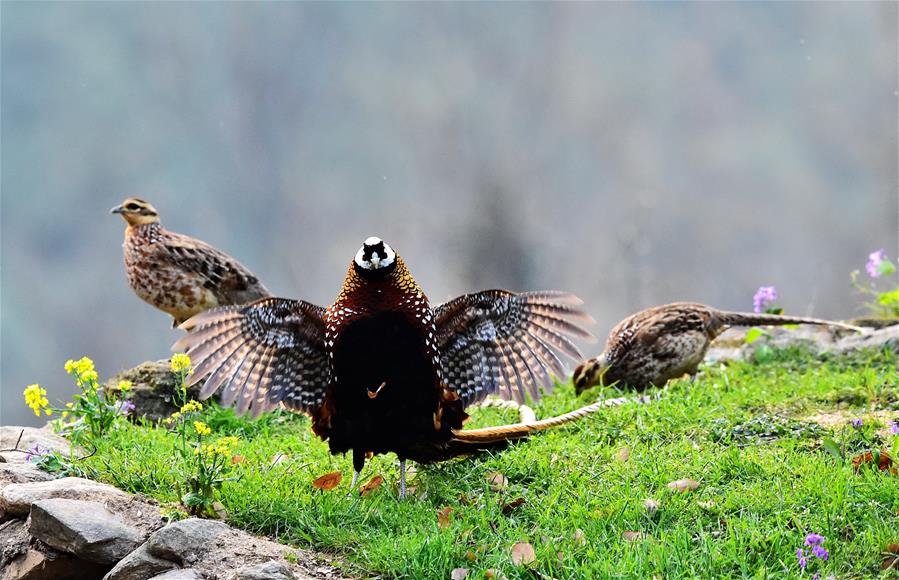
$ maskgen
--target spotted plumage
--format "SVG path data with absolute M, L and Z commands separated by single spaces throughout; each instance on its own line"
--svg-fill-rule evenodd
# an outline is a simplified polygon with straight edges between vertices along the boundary
M 652 386 L 664 386 L 668 380 L 688 374 L 695 375 L 712 341 L 729 326 L 812 324 L 860 330 L 856 327 L 837 322 L 812 318 L 722 311 L 699 303 L 672 303 L 643 310 L 625 319 L 613 328 L 609 335 L 602 355 L 582 363 L 573 374 L 577 394 L 593 386 L 616 384 L 623 387 L 642 390 Z
M 200 240 L 166 230 L 159 221 L 158 213 L 152 205 L 138 198 L 128 198 L 121 204 L 113 208 L 112 213 L 120 214 L 127 224 L 123 244 L 125 268 L 129 284 L 138 297 L 173 317 L 173 327 L 198 313 L 213 307 L 246 303 L 271 295 L 254 274 L 233 258 Z
M 466 295 L 434 308 L 394 249 L 378 238 L 368 238 L 356 254 L 337 299 L 327 309 L 296 300 L 269 298 L 241 307 L 218 308 L 192 318 L 182 326 L 190 333 L 173 347 L 186 350 L 197 366 L 193 382 L 212 372 L 200 395 L 206 398 L 222 387 L 222 403 L 257 414 L 279 405 L 311 415 L 314 432 L 327 441 L 333 454 L 352 451 L 355 471 L 360 471 L 368 454 L 394 452 L 402 461 L 434 462 L 472 449 L 472 445 L 454 442 L 452 433 L 462 427 L 466 406 L 494 393 L 507 398 L 539 397 L 541 387 L 550 388 L 553 376 L 564 376 L 565 365 L 559 355 L 578 360 L 578 350 L 568 337 L 591 337 L 573 321 L 589 321 L 572 295 L 552 292 L 516 294 L 499 289 Z

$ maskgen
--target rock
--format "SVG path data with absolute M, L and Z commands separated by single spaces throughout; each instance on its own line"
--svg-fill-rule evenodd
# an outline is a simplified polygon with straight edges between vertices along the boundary
M 899 325 L 892 325 L 862 334 L 857 334 L 843 338 L 834 345 L 829 350 L 836 353 L 841 354 L 857 350 L 868 348 L 876 349 L 885 347 L 889 347 L 895 352 L 899 353 Z
M 229 577 L 229 580 L 294 580 L 296 577 L 290 569 L 284 564 L 280 562 L 272 560 L 261 564 L 244 568 L 239 570 Z
M 108 566 L 78 560 L 68 555 L 53 553 L 47 553 L 34 549 L 29 549 L 26 553 L 18 557 L 3 568 L 2 580 L 100 580 Z
M 136 528 L 127 524 L 104 508 L 102 504 L 96 502 L 58 498 L 35 501 L 31 506 L 29 530 L 32 536 L 61 551 L 73 554 L 82 559 L 102 564 L 112 565 L 137 548 L 145 538 Z
M 26 452 L 37 445 L 65 456 L 69 455 L 70 443 L 65 439 L 47 430 L 30 427 L 12 426 L 0 426 L 0 457 L 7 463 L 26 463 Z
M 204 576 L 196 570 L 191 568 L 185 569 L 176 569 L 153 577 L 149 580 L 204 580 Z
M 33 465 L 28 463 L 0 463 L 0 491 L 9 484 L 29 483 L 39 481 L 48 481 L 53 479 L 53 475 L 39 469 Z
M 40 482 L 9 484 L 0 491 L 0 509 L 11 515 L 23 516 L 29 513 L 32 504 L 36 501 L 53 498 L 82 499 L 93 501 L 106 502 L 113 500 L 124 502 L 130 501 L 130 495 L 112 486 L 81 478 L 67 477 L 48 481 Z
M 111 379 L 106 383 L 108 388 L 115 389 L 120 381 L 125 380 L 131 381 L 132 389 L 129 398 L 135 405 L 135 416 L 143 416 L 150 420 L 161 420 L 171 415 L 177 408 L 175 395 L 181 384 L 178 375 L 171 371 L 169 360 L 145 362 L 129 370 L 124 371 Z M 188 397 L 197 399 L 203 383 L 202 381 L 188 389 Z
M 212 544 L 221 534 L 231 531 L 231 527 L 220 521 L 191 518 L 169 524 L 151 535 L 147 542 L 147 548 L 152 555 L 172 561 L 182 565 L 195 563 L 203 553 L 212 549 Z
M 24 520 L 18 519 L 10 520 L 0 525 L 0 569 L 5 569 L 10 562 L 27 553 L 31 539 Z
M 145 580 L 177 568 L 176 563 L 151 555 L 144 544 L 123 558 L 104 576 L 102 580 Z

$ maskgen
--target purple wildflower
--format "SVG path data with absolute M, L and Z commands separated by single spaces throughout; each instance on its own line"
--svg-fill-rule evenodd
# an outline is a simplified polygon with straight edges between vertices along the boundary
M 820 580 L 820 574 L 821 573 L 817 572 L 813 575 L 812 580 Z
M 879 278 L 881 275 L 880 268 L 880 264 L 887 259 L 884 249 L 881 249 L 874 252 L 870 253 L 866 265 L 866 269 L 870 277 L 875 278 Z
M 757 313 L 761 313 L 767 308 L 768 304 L 776 300 L 778 296 L 776 288 L 773 286 L 764 286 L 759 287 L 753 298 L 754 310 Z
M 805 543 L 806 546 L 814 546 L 822 544 L 826 540 L 822 535 L 811 533 L 806 536 Z
M 803 570 L 806 568 L 807 564 L 807 560 L 802 550 L 798 548 L 797 553 L 798 563 L 801 569 Z
M 35 443 L 26 453 L 26 462 L 30 463 L 36 458 L 41 457 L 50 453 L 50 449 L 39 444 Z
M 899 421 L 895 421 L 890 424 L 890 430 L 891 434 L 895 435 L 899 435 Z
M 811 551 L 814 556 L 822 560 L 827 560 L 829 555 L 828 551 L 822 546 L 818 545 L 813 546 Z
M 852 426 L 856 428 L 857 429 L 861 428 L 863 425 L 863 420 L 860 418 L 855 418 L 857 419 L 852 419 L 851 422 Z
M 125 400 L 118 403 L 117 413 L 121 415 L 128 415 L 134 411 L 136 407 L 134 403 L 127 400 Z

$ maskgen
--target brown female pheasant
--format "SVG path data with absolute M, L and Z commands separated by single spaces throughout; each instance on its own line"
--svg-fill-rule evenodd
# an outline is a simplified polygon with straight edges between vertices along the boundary
M 160 223 L 158 213 L 151 204 L 141 199 L 131 197 L 112 209 L 111 213 L 120 214 L 127 224 L 123 243 L 125 268 L 129 284 L 138 297 L 173 317 L 173 328 L 192 316 L 212 307 L 247 303 L 271 295 L 254 274 L 233 258 L 200 240 L 166 230 Z
M 326 309 L 300 300 L 265 298 L 248 305 L 217 308 L 196 316 L 180 326 L 190 332 L 172 348 L 186 349 L 195 365 L 194 384 L 211 372 L 199 396 L 205 399 L 222 387 L 222 405 L 236 404 L 237 411 L 257 414 L 279 405 L 311 415 L 314 432 L 327 442 L 334 455 L 352 450 L 355 482 L 368 454 L 395 452 L 400 460 L 400 497 L 405 495 L 405 459 L 428 463 L 502 443 L 501 439 L 461 440 L 454 436 L 467 416 L 463 408 L 493 393 L 508 399 L 539 398 L 541 387 L 551 388 L 552 376 L 564 376 L 565 366 L 559 354 L 578 360 L 578 350 L 568 337 L 592 338 L 574 321 L 589 321 L 573 295 L 557 292 L 512 293 L 500 289 L 461 296 L 433 309 L 401 258 L 384 241 L 372 236 L 358 249 L 336 301 Z
M 672 303 L 643 310 L 625 319 L 611 330 L 602 354 L 581 364 L 574 372 L 575 390 L 579 394 L 591 386 L 616 384 L 640 391 L 652 386 L 664 386 L 668 380 L 688 374 L 695 376 L 712 340 L 730 326 L 810 324 L 831 326 L 861 331 L 858 327 L 836 322 L 813 318 L 723 311 L 699 303 Z

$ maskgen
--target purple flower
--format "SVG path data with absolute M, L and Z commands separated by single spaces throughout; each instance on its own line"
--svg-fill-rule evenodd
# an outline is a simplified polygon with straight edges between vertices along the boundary
M 817 572 L 813 575 L 812 580 L 820 580 L 820 573 Z
M 30 463 L 33 459 L 41 457 L 50 453 L 50 449 L 39 444 L 35 443 L 26 453 L 26 462 Z
M 819 545 L 812 546 L 811 552 L 815 557 L 826 561 L 829 555 L 826 549 Z
M 887 259 L 883 248 L 874 252 L 870 253 L 866 265 L 866 269 L 870 277 L 875 278 L 879 278 L 881 275 L 880 268 L 880 264 Z
M 805 569 L 807 565 L 807 560 L 805 556 L 804 555 L 800 557 L 799 556 L 798 561 L 799 565 L 801 569 Z
M 852 419 L 851 422 L 852 426 L 856 428 L 857 429 L 861 428 L 863 425 L 863 420 L 860 418 L 855 418 L 857 419 Z
M 806 546 L 816 546 L 822 544 L 826 540 L 823 536 L 813 533 L 811 533 L 806 536 L 805 543 Z
M 753 298 L 754 310 L 757 313 L 761 313 L 767 308 L 768 304 L 776 300 L 778 296 L 776 288 L 773 286 L 764 286 L 759 287 Z
M 899 421 L 895 421 L 890 424 L 890 430 L 891 434 L 895 435 L 899 435 Z
M 134 403 L 128 400 L 124 400 L 119 402 L 117 410 L 117 413 L 121 415 L 128 415 L 134 411 L 136 407 Z

